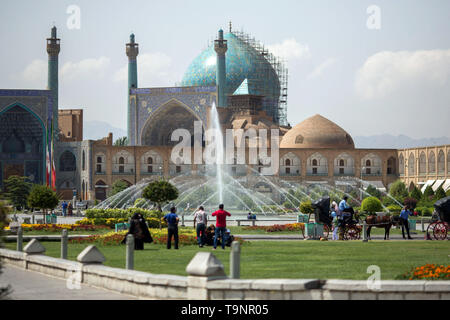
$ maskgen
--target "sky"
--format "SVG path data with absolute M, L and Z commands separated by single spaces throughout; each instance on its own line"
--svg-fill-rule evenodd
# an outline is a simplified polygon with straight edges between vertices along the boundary
M 226 31 L 230 20 L 234 29 L 245 31 L 266 45 L 274 53 L 284 58 L 289 69 L 288 100 L 288 121 L 292 126 L 316 114 L 320 114 L 336 123 L 355 137 L 381 134 L 406 135 L 413 138 L 450 137 L 450 11 L 450 0 L 398 0 L 394 1 L 378 0 L 288 0 L 266 1 L 235 0 L 219 1 L 214 0 L 114 1 L 93 0 L 87 1 L 42 0 L 38 1 L 2 0 L 0 6 L 0 89 L 45 89 L 47 84 L 47 65 L 46 40 L 54 23 L 62 42 L 59 63 L 59 103 L 61 109 L 84 108 L 84 121 L 101 120 L 119 128 L 126 129 L 127 109 L 127 59 L 124 47 L 133 31 L 140 46 L 138 61 L 138 87 L 158 87 L 173 86 L 180 81 L 190 63 L 214 38 L 221 27 Z

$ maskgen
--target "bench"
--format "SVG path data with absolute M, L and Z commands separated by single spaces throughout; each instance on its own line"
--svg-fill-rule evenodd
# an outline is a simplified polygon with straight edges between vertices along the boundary
M 257 221 L 264 222 L 279 222 L 276 224 L 283 224 L 296 223 L 296 219 L 291 221 L 287 219 L 286 220 L 274 219 L 266 219 L 262 220 L 250 219 L 237 219 L 233 220 L 229 220 L 231 221 L 235 221 L 237 222 L 237 226 L 241 226 L 241 223 L 244 222 L 251 222 L 251 226 L 255 226 Z
M 241 222 L 251 222 L 253 227 L 254 225 L 255 227 L 256 219 L 235 219 L 237 220 L 233 220 L 237 222 L 237 226 L 241 226 Z

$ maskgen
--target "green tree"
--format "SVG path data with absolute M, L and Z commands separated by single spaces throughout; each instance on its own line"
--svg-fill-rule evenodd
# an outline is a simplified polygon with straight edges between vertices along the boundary
M 422 197 L 422 193 L 417 186 L 414 186 L 413 190 L 410 192 L 409 196 L 412 198 L 417 199 L 415 200 L 420 201 Z
M 32 185 L 29 181 L 27 177 L 22 177 L 14 175 L 3 181 L 4 185 L 4 194 L 6 199 L 10 201 L 12 205 L 16 208 L 24 208 L 27 203 L 27 199 L 31 189 Z
M 361 207 L 361 211 L 362 211 L 366 212 L 370 214 L 374 214 L 377 212 L 381 211 L 383 207 L 382 206 L 381 202 L 378 198 L 374 197 L 368 197 L 362 201 Z
M 110 196 L 112 196 L 123 191 L 124 190 L 128 188 L 128 184 L 124 181 L 122 180 L 118 180 L 113 183 L 111 192 Z
M 169 182 L 165 180 L 157 180 L 159 181 L 154 181 L 148 184 L 144 190 L 142 196 L 146 199 L 150 200 L 152 202 L 157 204 L 159 212 L 158 217 L 160 225 L 159 225 L 161 230 L 162 206 L 173 200 L 177 199 L 179 194 L 178 189 Z
M 311 201 L 305 201 L 301 203 L 299 208 L 301 213 L 306 214 L 308 214 L 308 221 L 309 221 L 311 214 L 314 213 L 314 209 L 313 209 Z
M 422 199 L 426 201 L 429 201 L 435 194 L 431 186 L 430 185 L 428 186 L 427 187 L 423 193 L 423 195 Z
M 47 209 L 53 210 L 58 205 L 59 201 L 58 195 L 48 186 L 40 185 L 35 184 L 32 188 L 28 198 L 28 203 L 29 207 L 33 208 L 37 208 L 43 210 L 44 214 L 44 223 L 46 220 Z
M 434 198 L 436 201 L 446 197 L 446 194 L 443 188 L 442 187 L 441 185 L 436 191 Z
M 3 238 L 3 229 L 7 222 L 7 218 L 8 208 L 3 201 L 0 201 L 0 247 L 4 245 L 1 242 Z M 5 288 L 0 287 L 0 300 L 5 299 L 8 294 L 10 290 L 9 286 Z M 2 272 L 2 262 L 0 258 L 0 275 Z
M 402 203 L 403 203 L 404 198 L 408 196 L 408 192 L 406 187 L 404 183 L 400 180 L 398 180 L 393 183 L 392 184 L 389 190 L 389 194 L 397 200 Z
M 372 185 L 369 185 L 366 190 L 366 192 L 372 196 L 377 198 L 380 199 L 381 197 L 381 193 L 377 188 Z
M 128 144 L 128 138 L 126 136 L 118 138 L 114 143 L 114 146 L 127 146 Z

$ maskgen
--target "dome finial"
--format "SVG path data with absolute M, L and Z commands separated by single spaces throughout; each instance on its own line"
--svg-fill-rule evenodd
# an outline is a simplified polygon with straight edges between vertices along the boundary
M 229 31 L 231 34 L 232 30 L 232 23 L 233 22 L 229 21 Z

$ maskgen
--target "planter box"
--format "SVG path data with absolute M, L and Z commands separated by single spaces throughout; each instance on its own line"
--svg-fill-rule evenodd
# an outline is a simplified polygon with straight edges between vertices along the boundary
M 323 236 L 323 232 L 324 228 L 323 224 L 317 223 L 305 223 L 305 235 L 307 238 L 311 238 L 318 239 Z
M 409 225 L 409 229 L 415 231 L 413 230 L 417 230 L 416 227 L 416 220 L 414 220 L 408 219 Z
M 309 222 L 308 217 L 308 215 L 306 214 L 299 214 L 297 218 L 297 222 L 300 223 L 307 223 Z

